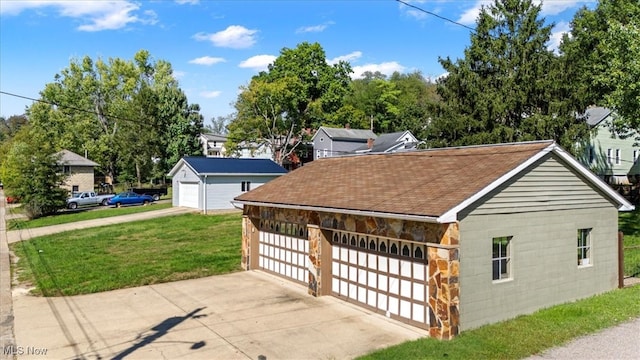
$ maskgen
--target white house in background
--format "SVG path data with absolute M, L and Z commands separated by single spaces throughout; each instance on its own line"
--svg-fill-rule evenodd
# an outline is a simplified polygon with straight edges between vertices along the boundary
M 256 188 L 288 172 L 270 159 L 249 159 L 202 157 L 184 157 L 176 164 L 168 174 L 172 179 L 173 192 L 172 205 L 200 209 L 205 213 L 209 210 L 220 209 L 233 209 L 232 200 L 243 193 Z
M 354 152 L 358 154 L 363 153 L 389 153 L 401 151 L 415 150 L 419 142 L 417 138 L 408 130 L 405 131 L 383 134 L 374 139 L 373 138 L 368 140 L 367 144 L 355 149 Z
M 203 155 L 209 157 L 224 157 L 226 153 L 225 147 L 224 145 L 227 139 L 227 136 L 216 134 L 209 133 L 205 134 L 200 134 L 200 142 L 203 148 Z

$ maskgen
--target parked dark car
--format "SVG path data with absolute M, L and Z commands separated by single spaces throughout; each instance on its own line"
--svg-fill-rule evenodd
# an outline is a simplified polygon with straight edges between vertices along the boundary
M 161 187 L 163 188 L 133 188 L 128 190 L 139 194 L 149 195 L 152 196 L 155 201 L 159 200 L 161 196 L 165 196 L 169 193 L 166 187 Z
M 108 203 L 110 205 L 114 205 L 117 207 L 124 205 L 132 205 L 141 204 L 146 205 L 152 203 L 154 200 L 152 196 L 148 195 L 143 195 L 132 192 L 122 192 L 111 198 Z

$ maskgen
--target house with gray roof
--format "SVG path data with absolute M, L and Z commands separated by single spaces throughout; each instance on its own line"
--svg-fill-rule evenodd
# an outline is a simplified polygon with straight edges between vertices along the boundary
M 365 146 L 370 139 L 375 139 L 378 137 L 373 131 L 366 129 L 351 129 L 350 127 L 340 128 L 334 128 L 321 126 L 313 136 L 311 140 L 313 144 L 314 152 L 313 160 L 316 160 L 321 158 L 341 156 L 353 153 L 358 148 Z
M 639 135 L 635 133 L 631 133 L 627 136 L 623 138 L 611 131 L 610 126 L 616 115 L 610 109 L 602 107 L 592 107 L 586 110 L 586 120 L 591 129 L 591 135 L 588 144 L 585 149 L 585 153 L 581 159 L 584 164 L 589 167 L 597 174 L 610 184 L 617 185 L 627 185 L 631 183 L 636 183 L 640 181 L 640 146 L 636 142 Z
M 71 151 L 64 149 L 56 154 L 59 158 L 58 165 L 60 168 L 61 172 L 67 176 L 61 187 L 73 193 L 87 191 L 94 191 L 95 180 L 94 171 L 99 164 L 89 159 Z
M 243 158 L 195 157 L 184 157 L 172 168 L 168 175 L 172 178 L 172 184 L 173 188 L 172 201 L 173 206 L 189 207 L 199 209 L 205 213 L 209 210 L 218 209 L 233 209 L 232 202 L 233 198 L 258 187 L 286 173 L 286 169 L 269 159 Z
M 355 149 L 354 152 L 359 154 L 362 153 L 388 153 L 400 151 L 416 150 L 419 140 L 408 130 L 406 131 L 383 134 L 374 139 L 370 139 L 367 144 Z
M 265 271 L 305 288 L 311 296 L 332 296 L 386 317 L 427 330 L 435 339 L 450 339 L 463 331 L 615 289 L 622 280 L 618 267 L 618 211 L 633 211 L 634 206 L 553 141 L 530 142 L 344 156 L 319 159 L 235 198 L 243 207 L 242 266 L 245 270 Z

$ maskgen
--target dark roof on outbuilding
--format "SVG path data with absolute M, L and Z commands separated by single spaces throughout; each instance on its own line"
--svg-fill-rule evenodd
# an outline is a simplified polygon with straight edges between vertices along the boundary
M 249 174 L 260 175 L 271 174 L 278 175 L 287 173 L 286 169 L 269 159 L 241 158 L 215 158 L 199 156 L 197 157 L 185 157 L 180 160 L 169 173 L 169 176 L 173 176 L 183 162 L 200 175 L 225 174 Z

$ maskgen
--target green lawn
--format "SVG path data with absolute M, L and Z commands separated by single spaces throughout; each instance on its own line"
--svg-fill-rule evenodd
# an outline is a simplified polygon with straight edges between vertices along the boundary
M 20 281 L 36 285 L 35 293 L 52 296 L 84 294 L 137 286 L 227 273 L 239 270 L 241 261 L 241 214 L 211 216 L 196 214 L 181 215 L 61 233 L 12 244 L 11 248 L 19 259 L 16 270 Z
M 451 341 L 441 341 L 430 338 L 424 338 L 384 349 L 361 357 L 362 359 L 519 359 L 540 353 L 546 349 L 566 343 L 576 337 L 594 332 L 636 318 L 640 316 L 640 285 L 609 292 L 595 297 L 542 310 L 533 314 L 463 332 Z
M 625 212 L 620 214 L 619 219 L 619 228 L 624 234 L 624 245 L 625 249 L 624 254 L 624 270 L 625 276 L 640 276 L 640 209 L 637 209 L 633 212 Z
M 15 219 L 7 221 L 7 226 L 8 230 L 26 229 L 74 222 L 123 215 L 170 208 L 172 203 L 154 203 L 147 206 L 129 206 L 120 208 L 110 207 L 106 209 L 102 208 L 84 208 L 77 211 L 64 211 L 57 214 L 31 220 L 21 219 Z M 15 209 L 11 209 L 12 214 Z

